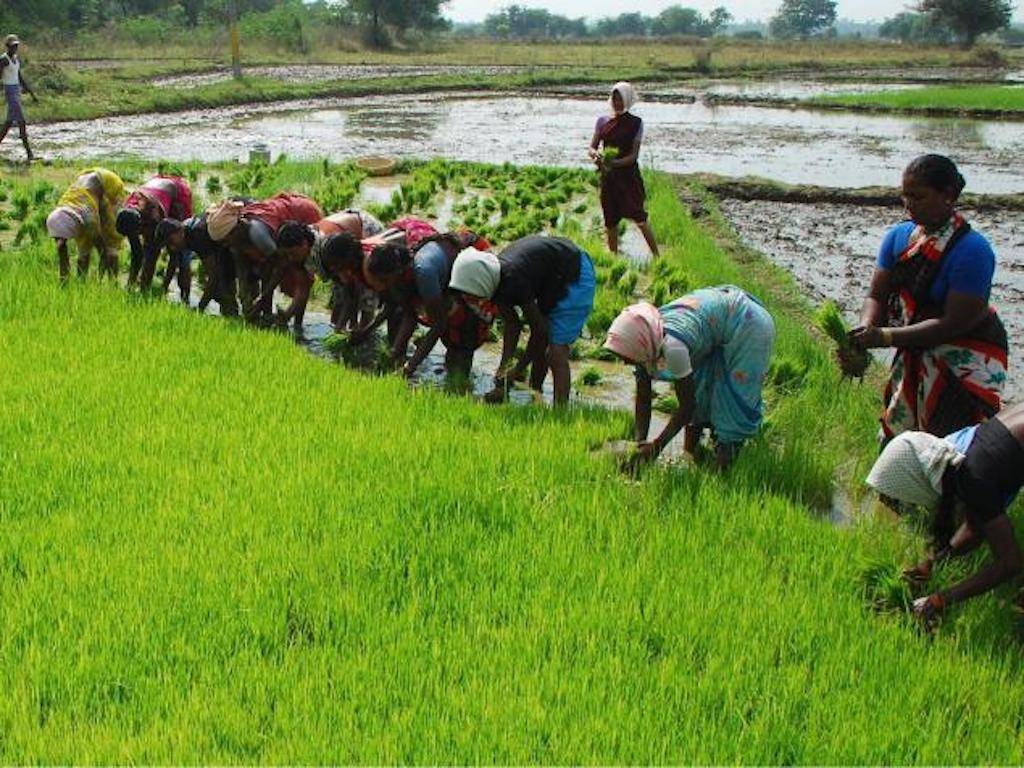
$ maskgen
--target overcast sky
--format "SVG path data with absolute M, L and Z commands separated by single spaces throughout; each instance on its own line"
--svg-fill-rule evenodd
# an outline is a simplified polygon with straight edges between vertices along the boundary
M 627 3 L 620 0 L 450 0 L 446 7 L 446 15 L 456 21 L 481 21 L 488 14 L 512 3 L 524 6 L 546 8 L 552 12 L 574 18 L 584 16 L 594 18 L 616 15 L 620 13 L 638 11 L 648 15 L 655 15 L 666 7 L 677 4 L 706 11 L 722 4 L 731 11 L 737 20 L 770 18 L 782 0 L 633 0 Z M 892 16 L 911 3 L 898 0 L 838 0 L 838 13 L 840 17 L 858 20 L 882 19 Z M 1015 20 L 1022 20 L 1022 9 L 1015 10 Z

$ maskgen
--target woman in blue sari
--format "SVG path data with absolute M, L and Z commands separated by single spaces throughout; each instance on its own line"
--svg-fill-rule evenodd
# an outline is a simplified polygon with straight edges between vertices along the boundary
M 681 430 L 686 428 L 685 449 L 694 456 L 704 429 L 711 428 L 717 463 L 721 469 L 730 465 L 743 442 L 756 434 L 763 420 L 762 391 L 774 344 L 775 328 L 771 315 L 750 295 L 733 285 L 696 290 L 659 309 L 645 302 L 624 309 L 611 326 L 604 346 L 628 363 L 637 366 L 636 415 L 637 464 L 654 460 Z M 648 441 L 651 416 L 652 380 L 672 381 L 679 406 L 661 434 Z

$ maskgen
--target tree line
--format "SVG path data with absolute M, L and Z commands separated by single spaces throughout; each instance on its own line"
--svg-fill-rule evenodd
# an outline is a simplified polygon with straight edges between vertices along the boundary
M 303 26 L 361 27 L 368 43 L 386 46 L 394 33 L 403 36 L 407 31 L 431 32 L 450 28 L 442 13 L 445 0 L 319 0 L 310 4 L 299 0 L 0 0 L 0 29 L 68 33 L 101 29 L 112 24 L 145 28 L 147 18 L 186 29 L 207 25 L 223 25 L 234 7 L 244 20 L 263 17 L 263 25 L 250 21 L 255 32 L 271 34 L 300 34 Z M 633 11 L 592 21 L 558 15 L 547 10 L 511 4 L 487 16 L 481 25 L 460 25 L 460 31 L 503 39 L 542 39 L 685 36 L 707 38 L 726 33 L 734 18 L 724 5 L 704 14 L 693 8 L 675 4 L 652 17 Z M 879 28 L 880 37 L 901 42 L 973 44 L 982 35 L 1008 28 L 1013 10 L 1012 0 L 917 0 L 915 5 L 885 21 Z M 773 39 L 796 39 L 836 35 L 836 0 L 783 0 L 766 28 Z

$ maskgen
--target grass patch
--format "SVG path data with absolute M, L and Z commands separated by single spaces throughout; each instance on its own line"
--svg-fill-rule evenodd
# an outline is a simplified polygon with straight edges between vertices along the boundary
M 996 763 L 1020 759 L 1021 654 L 1008 635 L 1010 612 L 990 597 L 953 611 L 934 642 L 919 636 L 900 612 L 874 612 L 880 592 L 892 592 L 890 573 L 920 542 L 878 523 L 838 531 L 812 515 L 838 468 L 851 464 L 861 473 L 871 458 L 875 392 L 839 380 L 825 345 L 807 332 L 811 317 L 790 279 L 762 262 L 730 255 L 712 199 L 700 223 L 689 214 L 672 182 L 658 174 L 649 178 L 650 210 L 667 260 L 697 286 L 732 281 L 758 294 L 777 318 L 779 355 L 802 375 L 784 377 L 789 392 L 771 388 L 768 427 L 725 477 L 699 471 L 651 471 L 636 485 L 593 449 L 629 431 L 627 414 L 585 409 L 488 408 L 428 390 L 410 391 L 397 377 L 371 378 L 312 359 L 286 338 L 135 298 L 92 280 L 59 288 L 47 244 L 0 253 L 0 596 L 4 620 L 0 646 L 0 756 L 5 762 L 546 763 Z
M 965 85 L 961 86 L 934 86 L 879 93 L 823 96 L 810 99 L 807 103 L 818 106 L 839 107 L 884 111 L 934 113 L 958 113 L 1004 115 L 1024 115 L 1024 86 L 1012 85 Z

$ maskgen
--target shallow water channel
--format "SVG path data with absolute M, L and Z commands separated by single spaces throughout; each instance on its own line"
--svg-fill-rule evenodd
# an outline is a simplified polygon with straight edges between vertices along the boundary
M 371 154 L 421 158 L 436 157 L 493 162 L 583 165 L 595 118 L 606 109 L 603 99 L 540 96 L 453 93 L 304 101 L 51 124 L 33 127 L 35 143 L 43 155 L 79 158 L 128 155 L 177 160 L 196 159 L 209 161 L 244 157 L 254 144 L 267 143 L 275 156 L 348 158 Z M 784 182 L 849 187 L 895 185 L 908 158 L 926 151 L 945 152 L 956 157 L 968 178 L 970 191 L 981 193 L 1024 192 L 1024 130 L 1015 122 L 902 117 L 743 106 L 708 106 L 702 103 L 646 102 L 636 109 L 647 123 L 643 161 L 670 172 L 710 172 L 728 176 L 755 175 Z M 15 144 L 4 144 L 0 156 L 18 157 Z

